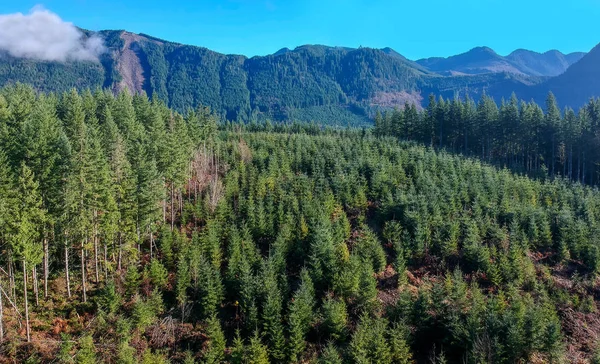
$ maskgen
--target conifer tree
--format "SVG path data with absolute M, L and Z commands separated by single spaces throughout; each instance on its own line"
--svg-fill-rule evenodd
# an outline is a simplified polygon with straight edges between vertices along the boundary
M 268 352 L 267 348 L 261 341 L 261 339 L 257 330 L 254 334 L 250 339 L 249 343 L 245 351 L 245 362 L 249 364 L 269 364 Z
M 289 306 L 289 314 L 288 318 L 289 330 L 288 339 L 289 337 L 289 353 L 290 361 L 294 362 L 299 360 L 302 353 L 305 347 L 305 337 L 312 323 L 313 311 L 315 304 L 315 295 L 313 283 L 307 271 L 303 270 L 301 274 L 301 282 L 299 288 L 294 294 L 293 299 Z
M 27 282 L 28 280 L 27 273 L 28 269 L 31 269 L 42 262 L 43 251 L 42 246 L 40 227 L 44 222 L 45 213 L 42 207 L 42 200 L 38 189 L 39 185 L 34 179 L 33 172 L 22 162 L 16 193 L 15 210 L 13 213 L 13 224 L 12 249 L 22 264 L 23 280 L 24 309 L 26 321 L 26 333 L 27 341 L 30 341 L 29 311 L 28 302 Z
M 204 362 L 211 364 L 217 364 L 223 362 L 225 355 L 225 351 L 226 343 L 224 334 L 221 328 L 220 321 L 216 315 L 211 315 L 207 321 L 207 334 L 209 342 L 205 350 L 204 357 Z
M 42 206 L 48 213 L 44 224 L 42 233 L 44 257 L 43 261 L 44 297 L 48 297 L 48 288 L 50 240 L 53 236 L 54 225 L 60 216 L 60 210 L 62 196 L 61 185 L 68 169 L 69 145 L 60 122 L 57 118 L 54 106 L 46 96 L 40 95 L 36 101 L 30 117 L 25 122 L 23 126 L 22 139 L 23 158 L 31 169 L 39 186 L 42 202 Z
M 327 337 L 334 342 L 344 339 L 347 333 L 348 316 L 346 304 L 343 300 L 327 297 L 324 301 L 322 306 L 323 318 L 322 326 Z
M 330 341 L 325 347 L 321 355 L 318 360 L 319 364 L 342 364 L 343 362 L 342 358 L 335 345 Z
M 263 329 L 267 340 L 270 358 L 274 362 L 283 362 L 285 358 L 285 344 L 284 329 L 282 319 L 282 303 L 283 298 L 278 286 L 277 278 L 273 262 L 269 259 L 263 266 L 263 270 L 262 274 L 263 278 L 262 288 L 264 291 L 264 301 L 262 313 Z

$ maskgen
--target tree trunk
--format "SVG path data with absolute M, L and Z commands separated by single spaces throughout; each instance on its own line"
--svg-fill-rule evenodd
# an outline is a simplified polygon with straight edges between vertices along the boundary
M 3 310 L 2 291 L 2 284 L 0 279 L 0 343 L 2 343 L 4 339 L 3 322 Z
M 172 180 L 171 185 L 170 198 L 170 202 L 171 226 L 171 231 L 173 231 L 174 227 L 174 187 L 174 183 Z
M 94 210 L 94 234 L 93 238 L 94 246 L 94 250 L 95 282 L 97 286 L 99 283 L 99 273 L 98 252 L 98 230 L 96 221 L 97 219 L 97 210 Z
M 86 274 L 85 255 L 84 242 L 82 239 L 81 246 L 81 267 L 82 283 L 82 287 L 83 303 L 87 302 L 86 278 Z
M 142 255 L 141 257 L 141 230 L 139 225 L 140 224 L 136 222 L 136 230 L 137 242 L 138 258 L 141 262 Z M 138 220 L 140 219 L 135 219 Z
M 153 233 L 154 232 L 150 231 L 150 259 L 154 258 L 153 257 L 153 246 L 154 244 Z
M 15 276 L 15 270 L 14 263 L 11 256 L 9 260 L 9 289 L 12 296 L 12 301 L 15 302 L 16 300 L 16 290 L 15 279 L 14 274 Z
M 44 298 L 48 298 L 48 288 L 49 266 L 49 255 L 48 238 L 45 236 L 43 241 L 44 247 L 43 246 L 44 252 L 43 270 L 44 282 Z
M 39 292 L 38 288 L 37 269 L 35 265 L 34 266 L 32 269 L 32 275 L 33 285 L 36 303 L 36 306 L 39 306 Z
M 104 269 L 105 281 L 109 280 L 108 279 L 107 262 L 108 256 L 107 245 L 105 241 L 104 244 Z
M 181 189 L 178 194 L 179 198 L 179 211 L 181 217 L 183 214 L 183 193 Z
M 120 231 L 119 233 L 119 238 L 118 257 L 118 270 L 120 271 L 122 268 L 122 235 Z
M 25 310 L 26 328 L 26 332 L 27 342 L 31 342 L 30 334 L 29 313 L 28 305 L 27 288 L 27 278 L 26 265 L 24 260 L 22 266 L 23 272 L 23 284 L 24 306 Z
M 65 271 L 66 281 L 66 285 L 68 296 L 68 298 L 71 298 L 70 279 L 69 266 L 69 257 L 68 246 L 68 242 L 65 242 Z
M 167 200 L 166 193 L 163 200 L 163 224 L 166 224 L 166 216 Z M 166 187 L 166 180 L 163 176 L 163 186 Z

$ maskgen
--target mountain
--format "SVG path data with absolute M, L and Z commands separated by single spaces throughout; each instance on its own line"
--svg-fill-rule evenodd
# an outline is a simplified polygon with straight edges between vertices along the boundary
M 600 43 L 577 62 L 570 67 L 562 74 L 528 89 L 526 94 L 542 103 L 548 91 L 552 91 L 561 104 L 575 108 L 580 106 L 587 102 L 590 97 L 600 97 Z
M 417 63 L 432 71 L 447 75 L 478 74 L 503 72 L 515 74 L 522 74 L 532 76 L 556 76 L 562 73 L 572 64 L 578 61 L 585 53 L 573 53 L 565 55 L 558 51 L 554 50 L 541 54 L 536 52 L 520 49 L 513 52 L 509 55 L 505 57 L 499 55 L 493 50 L 487 47 L 477 47 L 465 53 L 445 58 L 441 58 L 437 57 L 418 60 Z
M 432 71 L 449 76 L 454 75 L 494 73 L 502 72 L 520 74 L 520 70 L 516 69 L 511 63 L 488 47 L 478 47 L 464 53 L 446 58 L 441 58 L 437 57 L 418 60 L 417 63 Z
M 200 104 L 210 106 L 228 119 L 251 119 L 272 118 L 278 120 L 291 119 L 307 120 L 323 118 L 345 123 L 358 124 L 369 122 L 368 113 L 371 107 L 403 105 L 405 101 L 418 102 L 419 80 L 428 72 L 413 62 L 397 54 L 391 55 L 381 49 L 330 47 L 320 45 L 304 45 L 293 50 L 283 49 L 269 56 L 248 58 L 240 55 L 225 55 L 205 48 L 169 42 L 143 34 L 135 34 L 124 31 L 101 31 L 109 51 L 102 57 L 101 64 L 86 62 L 57 63 L 17 59 L 6 56 L 0 60 L 0 85 L 18 81 L 32 83 L 36 88 L 46 91 L 63 91 L 70 88 L 103 87 L 118 91 L 126 89 L 136 92 L 145 92 L 151 97 L 155 95 L 177 110 L 182 111 Z
M 573 64 L 580 60 L 586 53 L 578 52 L 565 55 L 555 49 L 544 53 L 539 53 L 522 49 L 520 49 L 513 52 L 506 57 L 517 69 L 526 74 L 538 76 L 557 76 L 563 73 Z
M 116 92 L 126 89 L 135 92 L 145 92 L 151 97 L 155 96 L 165 101 L 169 107 L 182 112 L 200 105 L 209 106 L 227 120 L 284 120 L 315 121 L 345 125 L 367 125 L 376 109 L 401 107 L 407 102 L 423 106 L 429 93 L 451 98 L 469 93 L 474 98 L 485 92 L 498 98 L 509 96 L 514 90 L 519 95 L 537 95 L 549 76 L 562 72 L 566 67 L 580 58 L 583 54 L 563 55 L 555 50 L 543 54 L 522 50 L 516 51 L 504 58 L 488 47 L 480 47 L 456 56 L 412 61 L 392 49 L 332 47 L 321 45 L 305 45 L 292 49 L 284 48 L 271 55 L 250 58 L 240 55 L 226 55 L 201 47 L 178 44 L 144 34 L 136 34 L 121 30 L 99 31 L 108 50 L 98 62 L 49 62 L 15 58 L 0 53 L 0 85 L 18 82 L 30 83 L 39 90 L 60 92 L 73 88 L 107 88 Z

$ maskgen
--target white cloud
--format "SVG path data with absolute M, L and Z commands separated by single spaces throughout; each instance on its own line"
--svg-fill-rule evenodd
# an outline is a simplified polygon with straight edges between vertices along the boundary
M 39 7 L 35 7 L 26 15 L 20 13 L 0 15 L 0 51 L 6 51 L 13 57 L 62 62 L 69 60 L 82 61 L 98 61 L 100 55 L 106 50 L 102 39 L 98 36 L 87 37 L 71 23 L 63 21 L 58 15 Z

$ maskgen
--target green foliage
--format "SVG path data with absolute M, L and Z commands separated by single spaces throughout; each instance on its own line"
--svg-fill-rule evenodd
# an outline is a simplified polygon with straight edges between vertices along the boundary
M 333 343 L 331 343 L 331 342 L 327 344 L 319 358 L 319 363 L 322 364 L 342 364 L 343 362 L 342 358 L 338 351 Z
M 70 364 L 75 363 L 73 354 L 74 344 L 70 337 L 66 334 L 62 333 L 61 336 L 61 341 L 59 350 L 56 357 L 57 361 L 62 364 Z
M 153 353 L 150 349 L 146 349 L 143 354 L 142 356 L 142 360 L 139 362 L 142 364 L 169 364 L 169 360 L 163 355 L 160 353 Z
M 350 344 L 350 352 L 354 362 L 359 363 L 392 363 L 392 354 L 391 349 L 386 339 L 387 320 L 380 318 L 372 318 L 367 314 L 363 314 L 353 335 Z
M 98 292 L 98 296 L 94 299 L 99 309 L 109 314 L 115 314 L 120 307 L 121 303 L 121 297 L 117 290 L 115 283 L 111 281 L 104 286 L 102 290 Z
M 334 341 L 343 340 L 347 334 L 348 316 L 345 301 L 328 297 L 323 301 L 322 310 L 323 319 L 322 326 L 326 337 Z
M 204 362 L 212 364 L 219 363 L 223 361 L 225 357 L 225 353 L 226 343 L 224 334 L 221 328 L 220 322 L 216 315 L 212 315 L 207 321 L 207 329 L 206 329 L 208 340 L 204 354 Z
M 154 287 L 160 289 L 164 289 L 168 282 L 168 272 L 167 270 L 158 259 L 153 259 L 150 264 L 147 273 L 148 277 L 152 283 Z
M 234 340 L 233 347 L 231 353 L 231 362 L 235 364 L 267 364 L 270 362 L 266 346 L 261 342 L 262 341 L 257 330 L 249 339 L 249 343 L 245 345 L 238 331 Z
M 386 265 L 386 255 L 381 244 L 378 240 L 374 233 L 365 227 L 359 239 L 354 243 L 353 253 L 361 257 L 365 264 L 371 264 L 374 272 L 380 272 L 384 270 Z
M 250 339 L 249 343 L 245 350 L 245 357 L 244 362 L 250 364 L 268 364 L 269 362 L 267 347 L 262 343 L 257 331 L 256 331 Z
M 302 361 L 408 363 L 428 360 L 511 363 L 541 359 L 555 363 L 565 359 L 565 343 L 572 339 L 559 312 L 575 312 L 582 317 L 591 316 L 598 305 L 592 293 L 598 270 L 600 195 L 595 189 L 561 179 L 531 179 L 475 160 L 361 131 L 322 129 L 310 124 L 219 125 L 205 108 L 182 116 L 156 100 L 102 92 L 53 96 L 37 94 L 23 85 L 0 91 L 0 247 L 0 265 L 15 278 L 1 282 L 4 292 L 20 309 L 27 296 L 34 332 L 62 331 L 83 341 L 72 349 L 66 338 L 56 352 L 35 351 L 32 357 L 42 362 L 55 355 L 68 362 L 68 356 L 125 363 L 182 360 L 188 349 L 207 362 L 298 362 Z M 436 100 L 431 114 L 417 116 L 410 109 L 394 116 L 401 130 L 419 134 L 419 122 L 438 114 L 455 123 L 463 113 L 482 122 L 489 119 L 509 121 L 521 113 L 512 100 L 498 109 L 489 100 L 478 106 Z M 21 348 L 12 304 L 4 305 L 9 360 L 21 361 Z M 453 128 L 444 129 L 443 143 L 462 140 Z M 48 263 L 49 297 L 42 297 L 46 258 Z M 21 260 L 25 260 L 25 281 L 20 276 Z M 92 303 L 84 303 L 83 282 Z M 382 114 L 377 125 L 389 125 Z M 27 292 L 16 295 L 26 281 Z M 12 143 L 26 134 L 27 142 Z M 168 353 L 151 351 L 168 346 Z
M 289 307 L 289 316 L 288 320 L 289 328 L 289 354 L 290 360 L 294 362 L 298 360 L 305 347 L 305 337 L 310 327 L 313 320 L 313 311 L 315 303 L 315 295 L 313 283 L 307 271 L 303 270 L 301 274 L 301 283 L 292 300 Z
M 118 349 L 117 358 L 117 362 L 120 364 L 133 364 L 137 363 L 136 356 L 136 350 L 132 347 L 126 342 L 122 342 L 119 347 Z
M 93 338 L 90 336 L 84 336 L 79 339 L 79 348 L 75 357 L 75 362 L 78 364 L 94 364 L 97 362 L 96 351 L 94 344 Z
M 282 313 L 283 298 L 278 286 L 277 277 L 271 262 L 264 263 L 263 273 L 264 279 L 262 287 L 265 293 L 263 308 L 263 329 L 269 346 L 269 354 L 274 362 L 282 362 L 285 358 L 285 340 Z
M 142 332 L 149 326 L 153 324 L 157 318 L 158 315 L 164 311 L 163 304 L 161 295 L 159 291 L 154 291 L 151 296 L 147 298 L 143 298 L 138 295 L 134 298 L 134 304 L 132 312 L 132 317 L 134 321 L 136 328 Z
M 141 276 L 139 272 L 138 267 L 134 265 L 131 265 L 127 267 L 126 277 L 125 275 L 125 281 L 126 295 L 130 297 L 136 294 L 139 287 Z

